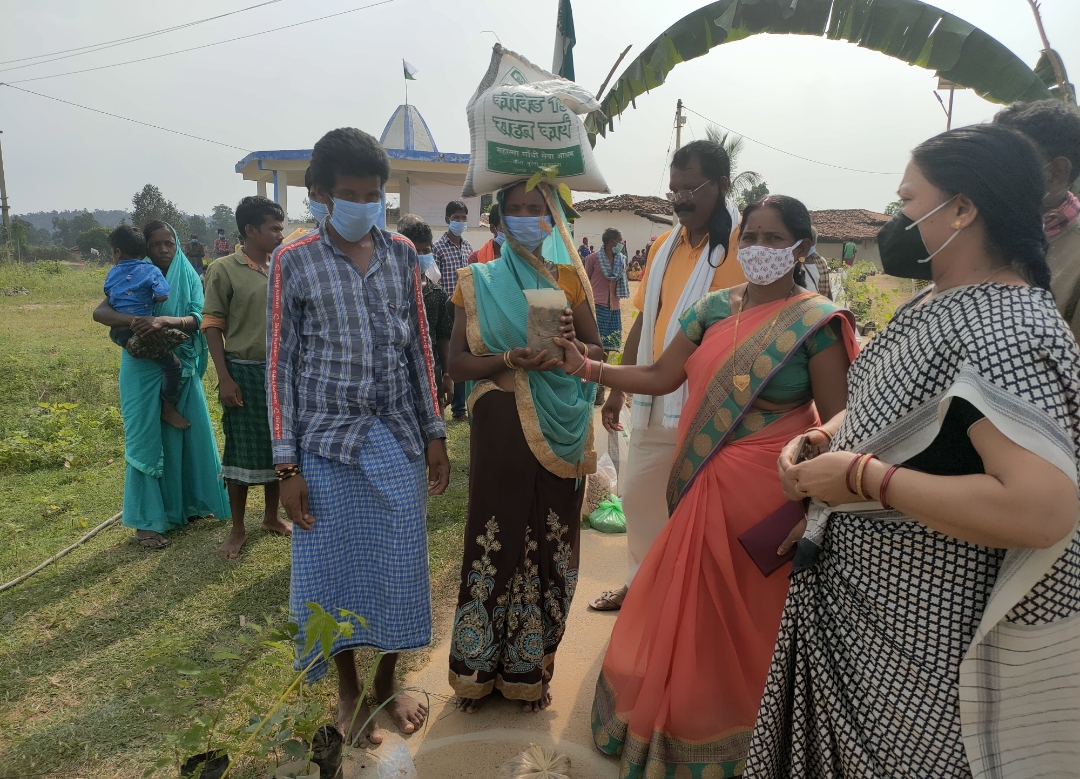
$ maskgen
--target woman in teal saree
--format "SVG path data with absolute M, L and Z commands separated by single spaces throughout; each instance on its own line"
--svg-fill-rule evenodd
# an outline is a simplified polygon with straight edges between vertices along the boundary
M 567 305 L 561 328 L 576 349 L 598 359 L 604 358 L 588 280 L 569 233 L 560 196 L 545 182 L 531 189 L 523 183 L 504 189 L 498 196 L 507 239 L 499 259 L 460 270 L 453 302 L 458 306 L 447 367 L 454 381 L 467 381 L 469 410 L 472 423 L 469 504 L 458 604 L 454 619 L 449 676 L 462 710 L 471 712 L 496 689 L 506 698 L 522 702 L 524 711 L 537 711 L 550 705 L 549 684 L 577 580 L 578 542 L 585 475 L 595 470 L 591 419 L 595 388 L 555 367 L 546 350 L 534 355 L 526 349 L 527 289 L 563 291 Z
M 163 221 L 152 221 L 144 228 L 149 258 L 165 275 L 171 291 L 167 300 L 155 305 L 153 317 L 134 317 L 116 312 L 104 300 L 94 312 L 94 321 L 110 327 L 129 327 L 139 336 L 165 327 L 181 329 L 189 335 L 189 340 L 174 349 L 184 368 L 178 411 L 191 425 L 182 430 L 162 421 L 160 396 L 161 370 L 152 360 L 133 358 L 126 350 L 121 353 L 120 380 L 121 412 L 124 420 L 126 468 L 122 524 L 137 530 L 131 541 L 145 549 L 163 549 L 169 544 L 163 533 L 186 525 L 190 518 L 212 516 L 223 520 L 232 516 L 220 474 L 220 460 L 202 384 L 208 353 L 205 339 L 199 329 L 202 319 L 203 291 L 200 278 L 181 249 L 175 230 Z

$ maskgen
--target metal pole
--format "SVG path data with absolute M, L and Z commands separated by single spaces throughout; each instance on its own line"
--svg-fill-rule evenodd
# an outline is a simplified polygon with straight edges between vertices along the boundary
M 11 237 L 11 228 L 9 216 L 9 209 L 6 185 L 4 174 L 2 151 L 0 147 L 0 214 L 2 214 L 2 221 L 5 232 L 6 243 L 10 249 Z M 3 131 L 0 131 L 1 136 Z
M 949 94 L 950 95 L 948 108 L 947 113 L 947 131 L 951 130 L 952 116 L 953 113 L 954 89 L 950 87 Z
M 681 130 L 686 121 L 683 115 L 683 102 L 680 98 L 677 102 L 676 125 L 676 130 L 675 147 L 676 151 L 681 148 Z

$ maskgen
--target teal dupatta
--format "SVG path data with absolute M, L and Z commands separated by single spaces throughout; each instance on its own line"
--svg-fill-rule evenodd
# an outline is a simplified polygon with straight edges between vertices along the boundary
M 514 371 L 518 411 L 530 448 L 543 466 L 558 476 L 578 478 L 595 471 L 595 453 L 592 448 L 592 412 L 597 386 L 568 375 L 561 368 L 548 371 Z M 471 265 L 459 278 L 469 322 L 467 339 L 474 354 L 500 354 L 512 348 L 525 347 L 528 306 L 524 289 L 558 289 L 556 279 L 539 258 L 533 256 L 515 241 L 509 239 L 503 244 L 501 257 L 488 263 Z M 563 228 L 565 219 L 557 199 L 548 197 L 549 207 L 554 202 L 556 233 L 566 241 L 569 235 Z M 479 395 L 497 388 L 489 380 L 469 385 L 471 405 Z M 576 252 L 569 252 L 567 264 L 573 263 L 587 290 L 588 282 Z

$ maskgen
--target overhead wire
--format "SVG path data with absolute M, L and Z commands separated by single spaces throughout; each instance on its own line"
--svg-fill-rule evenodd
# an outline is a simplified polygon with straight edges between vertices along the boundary
M 325 20 L 392 3 L 398 0 L 380 0 L 376 2 L 343 11 L 237 37 L 151 56 L 105 65 L 61 73 L 3 82 L 0 85 L 8 85 L 31 82 L 96 71 L 149 61 L 248 39 Z
M 245 148 L 179 131 L 101 110 L 40 93 L 10 84 L 0 84 L 0 85 L 29 94 L 111 117 L 123 120 L 155 129 L 225 147 L 231 148 L 246 152 L 252 151 Z
M 675 132 L 675 124 L 673 123 L 671 132 L 669 136 L 669 143 L 665 154 L 663 166 L 654 189 L 658 194 L 661 190 L 660 188 L 663 179 L 664 173 L 668 171 L 669 162 L 671 154 L 671 148 Z
M 31 60 L 43 60 L 9 68 L 0 68 L 0 72 L 35 66 L 96 52 L 133 42 L 143 40 L 196 26 L 205 23 L 277 3 L 284 0 L 266 0 L 258 4 L 170 27 L 117 39 L 53 52 L 8 60 L 0 60 L 0 65 Z M 51 56 L 53 59 L 43 59 Z
M 817 160 L 787 151 L 755 139 L 705 116 L 683 104 L 683 109 L 723 129 L 736 134 L 752 142 L 788 156 L 812 163 L 846 171 L 877 175 L 903 175 L 898 172 L 887 172 L 858 169 Z

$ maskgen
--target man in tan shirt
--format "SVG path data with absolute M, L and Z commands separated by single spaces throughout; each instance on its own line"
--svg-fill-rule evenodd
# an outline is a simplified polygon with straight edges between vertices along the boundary
M 747 281 L 737 260 L 738 211 L 726 201 L 730 187 L 730 160 L 721 145 L 702 140 L 688 144 L 675 153 L 670 168 L 668 199 L 673 203 L 678 225 L 652 243 L 644 273 L 631 301 L 638 312 L 625 343 L 622 365 L 649 364 L 659 358 L 669 341 L 669 324 L 706 293 L 738 285 Z M 664 397 L 646 398 L 635 396 L 635 406 L 643 406 L 631 434 L 629 453 L 620 482 L 625 484 L 622 496 L 627 528 L 628 576 L 624 587 L 603 593 L 589 603 L 596 610 L 619 610 L 632 580 L 651 546 L 668 520 L 666 489 L 677 442 L 677 428 L 664 423 Z M 610 433 L 622 428 L 618 420 L 626 401 L 623 393 L 612 389 L 602 411 L 603 424 Z M 644 342 L 651 343 L 651 349 L 643 348 L 643 322 L 654 323 Z M 663 273 L 658 283 L 649 281 L 654 273 Z
M 1080 176 L 1080 114 L 1075 107 L 1054 99 L 1029 103 L 1015 103 L 997 114 L 993 122 L 1020 131 L 1033 141 L 1046 160 L 1044 171 L 1047 183 L 1047 193 L 1043 202 L 1044 224 L 1050 244 L 1047 260 L 1052 274 L 1051 287 L 1059 310 L 1076 338 L 1080 341 L 1080 201 L 1070 190 Z

